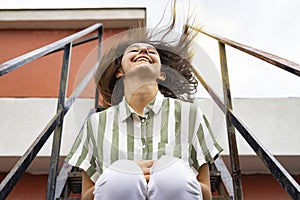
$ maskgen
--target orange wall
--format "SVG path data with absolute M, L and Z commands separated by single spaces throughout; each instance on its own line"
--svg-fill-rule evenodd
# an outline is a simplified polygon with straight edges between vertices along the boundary
M 60 74 L 63 52 L 61 51 L 44 57 L 27 64 L 20 68 L 10 73 L 0 77 L 0 97 L 57 97 L 58 93 Z M 56 41 L 77 32 L 79 30 L 0 30 L 0 63 L 2 63 L 16 57 Z M 70 74 L 68 88 L 68 95 L 70 95 L 75 83 L 78 83 L 78 72 L 82 73 L 82 67 L 81 65 L 87 56 L 97 45 L 97 40 L 83 45 L 73 48 L 71 60 Z M 108 29 L 104 31 L 103 40 L 111 36 L 125 30 L 123 29 Z M 95 92 L 91 85 L 83 94 L 82 97 L 93 97 Z
M 7 200 L 36 200 L 45 199 L 46 195 L 47 180 L 48 176 L 46 175 L 33 175 L 25 173 L 14 188 L 8 197 Z M 5 174 L 1 173 L 0 174 L 0 180 L 2 180 L 5 176 Z
M 291 198 L 274 178 L 272 175 L 256 174 L 254 175 L 243 175 L 242 178 L 243 189 L 244 199 L 247 200 L 290 200 Z M 294 176 L 294 178 L 298 183 L 299 185 L 300 181 L 300 175 L 296 175 L 298 176 Z
M 292 199 L 289 196 L 281 187 L 275 180 L 272 175 L 257 174 L 253 175 L 242 175 L 242 179 L 244 200 L 288 200 Z M 7 199 L 10 200 L 25 200 L 29 199 L 34 200 L 45 199 L 46 194 L 47 175 L 33 175 L 25 173 L 22 177 L 19 182 L 15 187 L 12 192 Z M 300 183 L 300 175 L 293 177 Z M 4 178 L 5 174 L 0 174 L 0 182 Z M 79 195 L 73 195 L 74 197 Z

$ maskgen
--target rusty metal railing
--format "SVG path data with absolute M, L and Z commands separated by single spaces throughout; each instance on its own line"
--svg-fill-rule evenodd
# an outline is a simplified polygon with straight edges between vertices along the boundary
M 231 173 L 233 182 L 234 196 L 234 200 L 239 200 L 243 199 L 241 177 L 241 172 L 240 168 L 234 128 L 236 128 L 255 152 L 278 182 L 293 199 L 300 199 L 300 186 L 270 152 L 262 145 L 251 131 L 242 122 L 233 111 L 232 106 L 228 71 L 227 67 L 227 63 L 225 45 L 227 45 L 253 56 L 300 77 L 300 65 L 272 54 L 253 48 L 219 36 L 194 27 L 189 27 L 218 41 L 219 47 L 220 62 L 221 66 L 224 98 L 224 104 L 213 90 L 206 82 L 198 71 L 194 68 L 194 72 L 196 76 L 210 95 L 214 101 L 224 113 L 226 117 L 226 121 L 231 163 Z
M 34 60 L 54 52 L 64 49 L 64 57 L 61 76 L 61 81 L 59 93 L 59 99 L 57 107 L 57 112 L 52 118 L 40 134 L 1 183 L 0 186 L 0 199 L 5 199 L 9 194 L 15 185 L 54 130 L 54 135 L 49 174 L 46 199 L 54 199 L 55 191 L 57 168 L 64 115 L 67 113 L 75 100 L 80 94 L 91 78 L 98 63 L 94 67 L 74 91 L 67 101 L 65 101 L 66 95 L 66 88 L 69 66 L 69 61 L 71 54 L 71 47 L 81 43 L 98 39 L 99 41 L 99 53 L 101 48 L 102 24 L 97 24 L 59 41 L 4 63 L 0 65 L 0 76 L 10 72 Z M 272 154 L 267 151 L 254 135 L 238 118 L 232 109 L 229 79 L 227 65 L 225 45 L 228 45 L 280 68 L 296 75 L 300 77 L 300 65 L 276 56 L 224 38 L 195 28 L 191 27 L 199 32 L 219 41 L 219 46 L 222 74 L 224 97 L 224 104 L 211 87 L 207 84 L 198 71 L 194 68 L 194 72 L 198 79 L 211 96 L 215 102 L 226 115 L 226 121 L 230 153 L 230 158 L 232 171 L 234 194 L 233 198 L 237 200 L 243 199 L 242 191 L 241 174 L 239 163 L 234 127 L 236 128 L 268 168 L 275 178 L 293 199 L 300 199 L 300 186 L 290 175 L 275 158 Z M 97 35 L 73 44 L 74 41 L 96 30 L 98 30 Z M 97 99 L 98 95 L 96 94 L 95 106 L 97 107 Z
M 0 199 L 4 199 L 7 197 L 26 170 L 52 133 L 54 132 L 52 150 L 50 161 L 50 165 L 47 188 L 46 199 L 50 200 L 54 199 L 56 184 L 56 179 L 60 149 L 62 130 L 65 115 L 71 107 L 73 103 L 80 94 L 91 79 L 95 71 L 99 64 L 100 60 L 101 49 L 103 29 L 102 24 L 96 24 L 79 32 L 62 39 L 58 41 L 43 47 L 6 62 L 0 65 L 0 76 L 4 75 L 23 66 L 28 63 L 33 61 L 46 55 L 63 49 L 64 51 L 61 74 L 57 110 L 56 114 L 52 117 L 46 126 L 19 160 L 0 184 Z M 72 47 L 82 42 L 83 41 L 75 42 L 82 38 L 96 31 L 97 31 L 97 35 L 92 37 L 92 39 L 85 39 L 84 42 L 96 39 L 98 39 L 98 59 L 94 66 L 73 92 L 66 102 L 66 90 L 69 73 L 70 62 Z M 98 97 L 96 96 L 96 100 L 98 103 Z

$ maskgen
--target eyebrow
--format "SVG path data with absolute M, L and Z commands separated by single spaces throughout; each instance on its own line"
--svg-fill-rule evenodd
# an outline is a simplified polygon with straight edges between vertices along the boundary
M 141 46 L 137 44 L 135 44 L 130 46 L 129 45 L 128 49 L 131 48 L 140 48 Z M 149 44 L 149 45 L 146 46 L 147 49 L 152 49 L 156 50 L 156 48 Z

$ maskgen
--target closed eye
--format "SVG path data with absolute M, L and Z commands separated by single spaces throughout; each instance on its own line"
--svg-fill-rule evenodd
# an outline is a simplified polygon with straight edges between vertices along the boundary
M 153 54 L 157 54 L 157 52 L 155 51 L 151 51 L 150 49 L 149 53 Z
M 153 54 L 158 54 L 158 52 L 154 49 L 150 48 L 152 49 L 147 49 L 148 53 Z M 135 53 L 140 51 L 140 49 L 136 48 L 132 48 L 131 50 L 130 48 L 128 52 L 132 52 Z

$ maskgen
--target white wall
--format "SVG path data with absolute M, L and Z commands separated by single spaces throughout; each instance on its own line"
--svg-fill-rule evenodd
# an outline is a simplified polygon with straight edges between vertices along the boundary
M 1 137 L 0 156 L 21 156 L 36 138 L 54 115 L 56 111 L 57 103 L 57 99 L 39 98 L 0 98 L 0 118 L 1 124 L 0 129 Z M 61 151 L 62 155 L 66 155 L 70 148 L 80 129 L 81 124 L 82 124 L 89 110 L 93 106 L 94 102 L 93 99 L 78 99 L 74 104 L 65 117 L 65 120 L 63 128 L 63 137 Z M 42 148 L 41 152 L 37 155 L 42 156 L 48 156 L 51 154 L 52 136 L 46 146 Z
M 300 156 L 299 135 L 300 125 L 299 121 L 300 117 L 300 98 L 274 98 L 272 99 L 234 99 L 234 109 L 240 118 L 271 153 L 277 156 Z M 0 119 L 1 123 L 0 130 L 1 143 L 0 148 L 0 160 L 6 157 L 12 158 L 21 156 L 35 139 L 54 114 L 56 107 L 56 99 L 50 99 L 28 98 L 24 99 L 0 98 Z M 74 141 L 89 110 L 93 105 L 93 99 L 79 99 L 66 116 L 64 125 L 62 141 L 61 154 L 63 156 L 67 155 Z M 222 155 L 228 155 L 227 136 L 225 130 L 225 125 L 224 116 L 218 108 L 212 104 L 210 99 L 200 99 L 199 104 L 201 108 L 206 114 L 211 122 L 217 139 L 224 149 Z M 239 154 L 243 156 L 251 156 L 255 154 L 239 135 L 238 131 L 237 133 Z M 52 139 L 50 139 L 37 156 L 44 157 L 48 157 L 51 152 Z M 0 163 L 0 171 L 7 170 L 12 163 L 8 161 Z
M 274 155 L 300 155 L 300 147 L 298 144 L 299 140 L 300 116 L 300 98 L 283 98 L 261 99 L 244 99 L 239 98 L 233 100 L 234 111 L 238 117 L 249 129 L 264 146 Z M 211 104 L 210 100 L 206 99 L 204 100 L 200 100 L 200 106 L 205 112 L 209 118 L 214 129 L 217 138 L 224 148 L 223 154 L 229 154 L 227 146 L 227 136 L 225 131 L 226 127 L 225 120 L 223 115 L 217 106 Z M 238 142 L 239 153 L 242 155 L 256 155 L 246 143 L 240 134 L 236 131 Z

